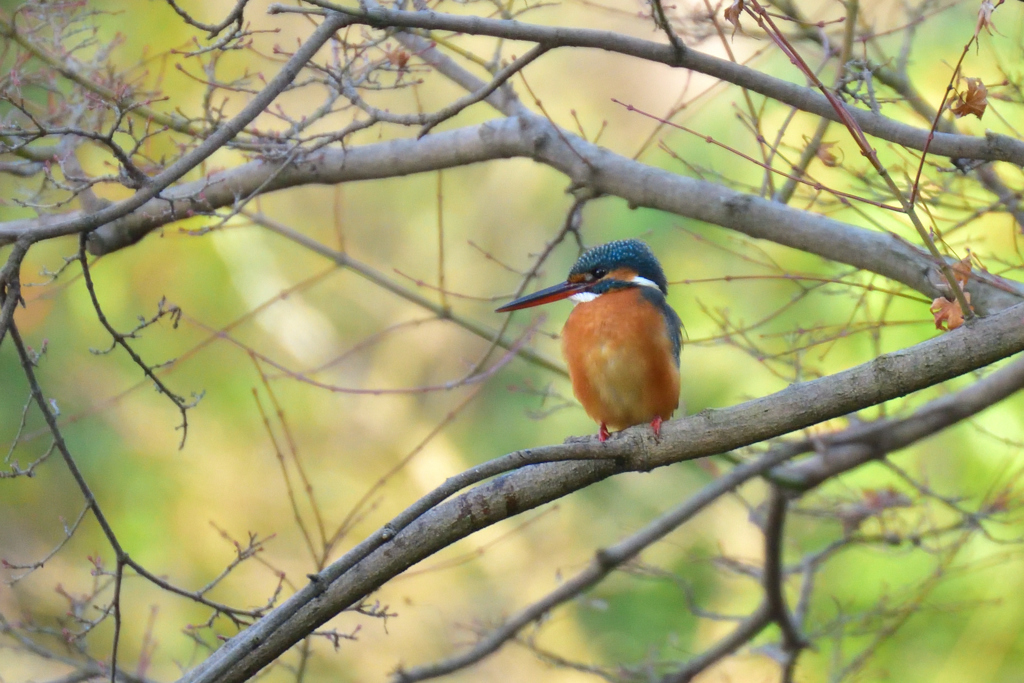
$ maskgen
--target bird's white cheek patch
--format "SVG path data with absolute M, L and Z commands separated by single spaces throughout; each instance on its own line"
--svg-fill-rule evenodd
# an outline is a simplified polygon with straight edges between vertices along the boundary
M 657 290 L 661 288 L 654 282 L 646 278 L 639 276 L 635 276 L 632 280 L 633 283 L 643 286 L 656 288 Z
M 582 292 L 569 296 L 570 300 L 577 304 L 587 302 L 593 301 L 601 295 L 591 292 Z

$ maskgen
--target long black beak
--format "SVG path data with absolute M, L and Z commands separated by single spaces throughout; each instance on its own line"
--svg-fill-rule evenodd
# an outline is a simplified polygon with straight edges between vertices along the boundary
M 497 309 L 496 312 L 507 312 L 540 305 L 564 299 L 587 289 L 592 283 L 582 282 L 578 283 L 564 282 L 563 283 L 547 288 L 515 300 Z

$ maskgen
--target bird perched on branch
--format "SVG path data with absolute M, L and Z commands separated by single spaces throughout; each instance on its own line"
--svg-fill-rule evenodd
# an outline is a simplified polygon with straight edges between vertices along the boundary
M 642 241 L 631 239 L 611 242 L 591 249 L 582 255 L 572 268 L 565 282 L 523 297 L 498 308 L 496 312 L 507 312 L 569 298 L 576 304 L 562 331 L 562 350 L 567 362 L 574 393 L 590 417 L 600 424 L 599 438 L 603 443 L 609 436 L 609 429 L 620 430 L 637 424 L 650 423 L 657 437 L 663 420 L 669 419 L 678 406 L 680 382 L 681 320 L 666 301 L 667 281 L 660 264 L 648 246 Z

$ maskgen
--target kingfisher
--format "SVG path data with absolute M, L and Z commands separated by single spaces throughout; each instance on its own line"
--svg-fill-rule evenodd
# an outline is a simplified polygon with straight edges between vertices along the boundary
M 590 417 L 600 425 L 599 438 L 602 443 L 610 437 L 610 430 L 620 430 L 639 424 L 650 423 L 657 438 L 663 421 L 669 419 L 678 407 L 680 385 L 681 319 L 666 300 L 668 282 L 660 264 L 647 244 L 635 238 L 610 242 L 587 250 L 575 263 L 564 282 L 515 300 L 499 308 L 495 312 L 507 312 L 540 305 L 568 298 L 575 303 L 561 334 L 562 351 L 567 363 L 574 394 Z

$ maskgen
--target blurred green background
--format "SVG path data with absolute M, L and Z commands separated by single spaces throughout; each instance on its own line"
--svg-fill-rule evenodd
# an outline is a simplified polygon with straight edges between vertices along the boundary
M 287 446 L 289 435 L 310 479 L 329 535 L 377 482 L 411 452 L 416 455 L 368 499 L 334 557 L 453 474 L 504 453 L 596 431 L 563 378 L 515 359 L 480 386 L 378 395 L 324 391 L 263 365 L 264 383 L 250 349 L 290 369 L 329 384 L 357 389 L 413 389 L 461 378 L 480 359 L 488 343 L 308 251 L 239 217 L 203 236 L 184 232 L 212 223 L 206 218 L 175 224 L 93 264 L 97 292 L 111 322 L 127 331 L 164 297 L 185 313 L 176 329 L 166 321 L 146 330 L 133 346 L 153 364 L 181 357 L 164 378 L 178 394 L 206 393 L 189 415 L 188 442 L 179 450 L 178 411 L 146 382 L 124 353 L 92 354 L 109 345 L 74 265 L 55 282 L 26 290 L 27 307 L 15 318 L 28 345 L 48 348 L 38 371 L 45 391 L 58 407 L 70 447 L 130 556 L 178 585 L 196 590 L 218 575 L 252 533 L 266 540 L 265 550 L 236 569 L 209 597 L 236 606 L 263 606 L 284 574 L 286 595 L 316 568 L 295 518 L 277 453 L 283 451 L 303 521 L 316 528 Z M 850 366 L 937 335 L 923 297 L 864 290 L 866 284 L 897 292 L 898 286 L 772 244 L 756 243 L 721 229 L 602 198 L 585 206 L 582 235 L 587 245 L 636 236 L 650 243 L 673 283 L 669 299 L 686 323 L 682 392 L 686 413 L 725 406 Z M 474 641 L 475 632 L 547 593 L 588 563 L 594 550 L 628 535 L 708 482 L 725 463 L 713 460 L 617 478 L 474 535 L 406 573 L 370 597 L 396 615 L 384 621 L 346 612 L 328 626 L 358 637 L 335 648 L 324 638 L 313 639 L 307 681 L 378 681 L 398 666 L 436 660 Z M 853 545 L 823 565 L 808 619 L 820 647 L 802 657 L 797 680 L 826 680 L 870 646 L 873 653 L 856 680 L 1017 682 L 1024 667 L 1022 568 L 1018 546 L 966 534 L 919 545 Z M 522 272 L 557 231 L 572 202 L 564 176 L 528 160 L 510 160 L 391 180 L 289 190 L 260 198 L 261 212 L 377 269 L 408 289 L 438 301 L 439 293 L 414 281 L 438 283 L 438 196 L 441 187 L 446 288 L 456 313 L 496 329 L 504 319 L 492 309 L 519 284 Z M 706 610 L 740 615 L 758 603 L 758 584 L 722 567 L 716 557 L 759 563 L 763 538 L 748 516 L 765 492 L 756 484 L 720 502 L 643 555 L 644 567 L 618 573 L 582 598 L 555 611 L 535 634 L 537 647 L 568 660 L 610 667 L 686 659 L 730 631 L 732 623 L 695 617 L 688 609 L 684 583 Z M 553 121 L 626 156 L 635 155 L 656 124 L 611 102 L 611 97 L 662 116 L 681 100 L 693 102 L 674 120 L 750 155 L 758 155 L 742 93 L 697 75 L 597 51 L 558 50 L 526 69 L 528 85 Z M 970 508 L 1016 482 L 1024 402 L 1017 397 L 894 458 L 907 471 Z M 109 62 L 170 99 L 153 106 L 197 114 L 205 88 L 174 65 L 199 73 L 197 61 L 180 55 L 195 35 L 163 2 L 88 2 L 98 46 L 114 45 Z M 125 585 L 121 662 L 160 680 L 172 680 L 235 630 L 225 618 L 202 630 L 210 612 L 132 577 Z M 0 479 L 0 559 L 23 564 L 44 557 L 83 508 L 82 497 L 56 455 L 31 478 Z M 95 590 L 94 558 L 110 568 L 113 554 L 88 516 L 72 541 L 42 569 L 14 585 L 0 582 L 0 613 L 53 629 L 67 623 L 68 597 Z M 948 522 L 948 510 L 923 499 L 881 466 L 869 466 L 828 485 L 801 506 L 833 512 L 891 485 L 915 502 L 864 524 L 863 532 L 910 535 Z M 928 101 L 940 101 L 954 63 L 975 26 L 975 4 L 930 9 L 913 45 L 910 74 Z M 759 192 L 762 169 L 684 132 L 663 130 L 656 137 L 690 164 L 689 169 L 653 144 L 639 157 L 647 163 Z M 312 29 L 301 16 L 268 16 L 261 1 L 246 9 L 255 33 L 252 50 L 227 53 L 216 68 L 219 79 L 276 72 L 275 45 L 290 49 Z M 570 1 L 529 12 L 525 21 L 609 29 L 658 40 L 641 3 Z M 1010 2 L 996 13 L 1000 35 L 986 36 L 964 69 L 990 83 L 1020 75 L 1023 4 Z M 1022 264 L 1007 214 L 982 215 L 947 240 L 1013 278 Z M 575 681 L 592 678 L 512 645 L 453 680 Z M 412 58 L 409 78 L 420 85 L 375 95 L 374 103 L 400 112 L 433 111 L 461 93 Z M 951 225 L 992 200 L 968 178 L 928 169 L 937 225 Z M 0 445 L 14 440 L 28 393 L 13 347 L 0 349 Z M 836 519 L 808 514 L 794 517 L 785 553 L 792 563 L 844 536 Z M 865 164 L 844 132 L 833 126 L 827 137 L 843 157 L 839 168 L 811 165 L 814 177 L 833 186 L 865 194 Z M 6 682 L 54 679 L 68 668 L 12 649 L 1 649 L 0 678 Z M 906 14 L 891 4 L 865 2 L 862 21 L 881 35 L 875 48 L 898 54 Z M 727 660 L 700 680 L 775 680 L 777 665 L 758 650 Z M 802 79 L 766 42 L 738 34 L 730 44 L 740 60 L 798 83 Z M 78 248 L 75 239 L 59 239 L 32 248 L 23 280 L 40 284 Z M 821 201 L 814 208 L 869 229 L 886 229 L 918 242 L 891 214 L 866 205 L 849 208 Z M 0 221 L 34 215 L 11 200 L 36 192 L 39 182 L 0 175 Z M 50 444 L 34 408 L 10 459 L 26 465 Z M 571 306 L 561 303 L 541 310 L 548 316 L 531 345 L 558 359 L 557 334 Z M 672 9 L 686 30 L 707 35 L 698 48 L 724 56 L 723 44 L 700 16 L 703 4 Z M 560 281 L 580 252 L 571 238 L 558 246 L 531 289 Z M 1011 102 L 992 102 L 1002 116 L 962 122 L 966 131 L 1012 133 L 1022 109 Z M 784 155 L 795 159 L 817 121 L 798 113 L 785 133 Z M 965 378 L 884 407 L 892 415 L 975 379 Z M 280 98 L 295 118 L 320 104 L 315 92 L 304 90 Z M 101 149 L 84 145 L 78 156 L 90 174 L 115 169 Z M 759 114 L 770 140 L 791 112 L 771 103 Z M 106 622 L 87 638 L 89 652 L 107 657 L 113 628 Z M 879 143 L 879 154 L 901 174 L 915 167 L 909 154 Z M 206 21 L 220 19 L 235 3 L 211 0 L 190 8 Z M 833 20 L 844 12 L 839 3 L 800 4 L 806 16 Z M 440 129 L 476 124 L 495 115 L 478 104 Z M 1018 514 L 991 528 L 995 538 L 1013 542 L 1022 532 Z M 350 145 L 413 134 L 386 126 L 363 132 Z M 266 680 L 294 680 L 298 654 L 291 652 Z M 489 59 L 493 41 L 463 38 L 454 42 Z M 925 127 L 904 105 L 888 101 L 883 113 Z M 222 151 L 205 165 L 207 171 L 240 163 L 240 154 Z M 175 156 L 174 137 L 153 140 L 150 156 Z M 796 283 L 782 273 L 843 280 L 844 284 Z M 517 313 L 509 334 L 522 334 L 533 312 Z M 125 189 L 105 184 L 96 191 L 110 200 L 125 197 Z M 487 13 L 492 6 L 450 4 L 441 9 Z M 194 349 L 240 317 L 230 336 Z M 876 633 L 895 624 L 894 635 L 874 646 Z M 266 115 L 257 125 L 281 129 L 281 121 Z M 506 44 L 504 57 L 524 52 L 522 44 Z M 810 206 L 815 198 L 799 193 L 793 206 Z M 228 113 L 244 99 L 228 92 Z M 1015 188 L 1021 173 L 1001 169 Z M 521 79 L 512 80 L 535 110 Z

